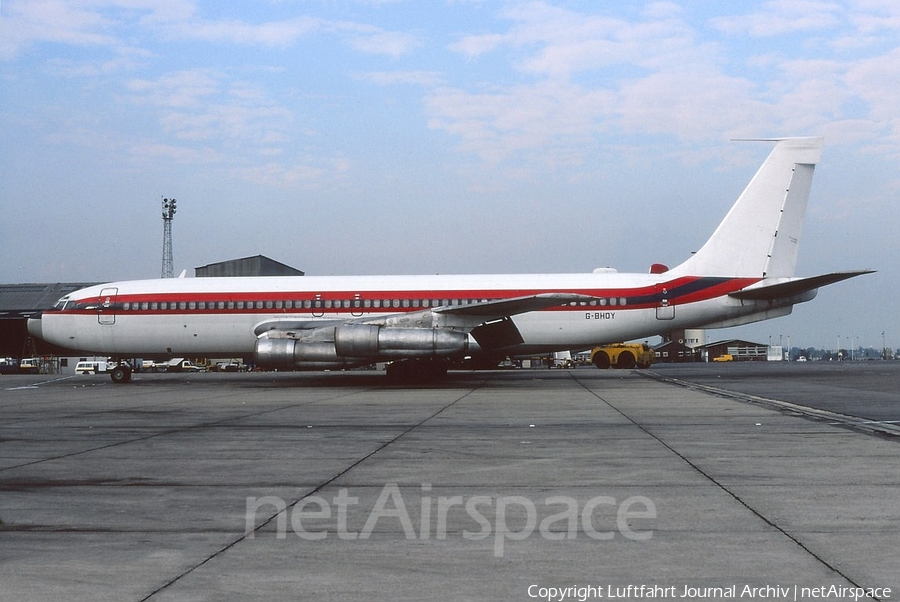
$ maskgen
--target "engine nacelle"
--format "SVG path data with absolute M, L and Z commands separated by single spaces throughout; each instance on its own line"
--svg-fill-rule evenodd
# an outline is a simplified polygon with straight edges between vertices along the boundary
M 437 358 L 463 354 L 467 351 L 468 337 L 467 333 L 431 328 L 386 328 L 378 325 L 360 324 L 345 324 L 335 328 L 334 339 L 334 347 L 338 357 L 366 357 L 380 359 L 423 358 Z
M 300 339 L 262 336 L 256 342 L 255 361 L 259 367 L 282 369 L 335 369 L 355 367 L 373 362 L 412 358 L 433 359 L 463 355 L 469 351 L 469 341 L 466 333 L 430 328 L 386 328 L 378 325 L 360 324 L 344 324 L 331 329 L 319 329 Z
M 340 358 L 336 355 L 333 342 L 303 342 L 290 338 L 272 338 L 262 337 L 256 342 L 255 361 L 259 367 L 291 370 L 299 368 L 312 369 L 336 369 L 354 367 L 368 362 L 362 361 L 350 361 L 346 358 Z

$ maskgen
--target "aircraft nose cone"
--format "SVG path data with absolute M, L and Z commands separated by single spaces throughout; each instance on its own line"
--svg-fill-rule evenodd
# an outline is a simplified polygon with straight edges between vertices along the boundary
M 42 313 L 36 313 L 28 318 L 27 323 L 27 329 L 30 335 L 39 339 L 43 339 L 42 332 Z

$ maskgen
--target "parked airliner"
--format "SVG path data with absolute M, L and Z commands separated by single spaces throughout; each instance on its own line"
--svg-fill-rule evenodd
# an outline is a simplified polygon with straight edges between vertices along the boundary
M 817 138 L 773 138 L 774 148 L 708 241 L 692 256 L 676 267 L 655 266 L 649 273 L 628 274 L 606 269 L 580 274 L 317 277 L 184 278 L 113 282 L 67 294 L 52 308 L 29 320 L 29 333 L 56 346 L 86 354 L 109 356 L 122 360 L 111 374 L 114 382 L 129 382 L 132 371 L 125 358 L 182 357 L 245 357 L 261 367 L 296 370 L 340 369 L 387 361 L 389 374 L 441 376 L 451 362 L 466 358 L 487 360 L 516 355 L 587 349 L 596 345 L 645 337 L 679 329 L 730 327 L 787 315 L 795 304 L 813 299 L 819 287 L 869 272 L 862 270 L 799 278 L 794 276 L 800 237 L 814 170 L 824 141 Z

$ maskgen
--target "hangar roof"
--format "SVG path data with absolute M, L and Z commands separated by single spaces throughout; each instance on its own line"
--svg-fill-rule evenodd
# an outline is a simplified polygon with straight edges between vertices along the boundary
M 27 284 L 0 284 L 0 318 L 23 317 L 30 313 L 51 308 L 62 296 L 75 291 L 98 283 L 29 283 Z
M 195 269 L 196 277 L 224 277 L 247 276 L 303 276 L 304 272 L 262 255 L 248 257 L 210 264 Z

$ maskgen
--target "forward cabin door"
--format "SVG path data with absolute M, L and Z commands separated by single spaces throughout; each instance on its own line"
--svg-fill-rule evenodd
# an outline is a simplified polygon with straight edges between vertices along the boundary
M 102 289 L 98 301 L 99 301 L 97 309 L 98 313 L 98 322 L 101 324 L 115 324 L 116 313 L 115 310 L 116 299 L 118 290 L 116 287 L 111 287 Z

